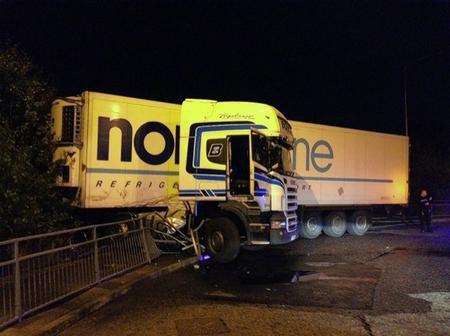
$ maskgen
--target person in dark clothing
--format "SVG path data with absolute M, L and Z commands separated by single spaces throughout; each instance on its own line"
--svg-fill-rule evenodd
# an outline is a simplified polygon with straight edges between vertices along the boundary
M 419 214 L 421 226 L 421 232 L 427 231 L 428 232 L 432 232 L 431 224 L 432 208 L 432 197 L 428 195 L 428 193 L 426 189 L 422 189 L 420 194 L 419 205 Z

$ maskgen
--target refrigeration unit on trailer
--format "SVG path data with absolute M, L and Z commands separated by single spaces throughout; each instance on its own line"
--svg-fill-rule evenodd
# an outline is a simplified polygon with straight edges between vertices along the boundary
M 218 261 L 225 262 L 236 258 L 241 245 L 259 245 L 282 244 L 295 240 L 298 236 L 297 213 L 297 180 L 290 171 L 293 140 L 290 124 L 278 110 L 266 104 L 239 102 L 220 102 L 209 100 L 187 99 L 180 105 L 91 92 L 85 92 L 79 96 L 58 99 L 54 102 L 52 110 L 55 137 L 58 142 L 58 148 L 55 153 L 55 160 L 61 160 L 61 176 L 57 184 L 64 194 L 71 199 L 74 206 L 84 209 L 102 209 L 110 211 L 153 208 L 157 206 L 167 206 L 174 196 L 195 204 L 194 218 L 197 223 L 203 223 L 202 238 L 210 254 Z

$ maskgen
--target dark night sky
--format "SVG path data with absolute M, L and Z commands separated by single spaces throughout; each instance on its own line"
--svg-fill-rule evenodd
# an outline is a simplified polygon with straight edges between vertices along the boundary
M 275 106 L 292 119 L 380 131 L 401 133 L 403 129 L 402 66 L 424 55 L 443 53 L 409 66 L 408 73 L 409 106 L 413 136 L 426 130 L 444 134 L 450 133 L 450 64 L 449 60 L 450 14 L 449 5 L 444 2 L 428 3 L 363 1 L 345 2 L 312 1 L 308 3 L 297 1 L 126 1 L 119 2 L 106 1 L 0 1 L 0 36 L 20 45 L 53 80 L 61 95 L 76 94 L 86 89 L 179 103 L 187 97 L 266 102 Z

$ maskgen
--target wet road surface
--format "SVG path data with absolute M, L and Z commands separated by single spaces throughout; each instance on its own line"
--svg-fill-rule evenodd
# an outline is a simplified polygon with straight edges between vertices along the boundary
M 362 237 L 345 236 L 338 239 L 322 236 L 314 240 L 298 240 L 290 245 L 254 252 L 243 252 L 235 263 L 228 265 L 211 265 L 205 270 L 189 268 L 154 281 L 143 282 L 123 297 L 67 329 L 64 335 L 277 335 L 450 335 L 450 223 L 437 225 L 434 233 L 420 234 L 416 228 L 404 228 L 376 230 Z

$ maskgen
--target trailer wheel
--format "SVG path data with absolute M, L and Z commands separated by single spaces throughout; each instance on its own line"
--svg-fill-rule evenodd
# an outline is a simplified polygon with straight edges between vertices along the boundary
M 346 231 L 347 226 L 346 224 L 346 220 L 345 213 L 338 211 L 334 211 L 336 212 L 331 212 L 326 216 L 325 221 L 325 226 L 323 227 L 323 231 L 329 236 L 337 238 L 343 236 Z
M 311 213 L 306 215 L 304 220 L 301 225 L 300 234 L 303 238 L 312 239 L 317 238 L 321 233 L 323 228 L 322 219 L 320 213 Z
M 371 219 L 369 213 L 366 211 L 355 211 L 351 216 L 347 225 L 347 232 L 352 235 L 356 235 L 361 236 L 365 234 L 367 232 L 371 225 Z
M 229 219 L 225 217 L 221 217 L 208 220 L 205 224 L 205 240 L 207 252 L 210 254 L 213 259 L 220 263 L 227 263 L 233 261 L 238 255 L 240 247 L 240 237 L 238 229 L 234 223 Z

